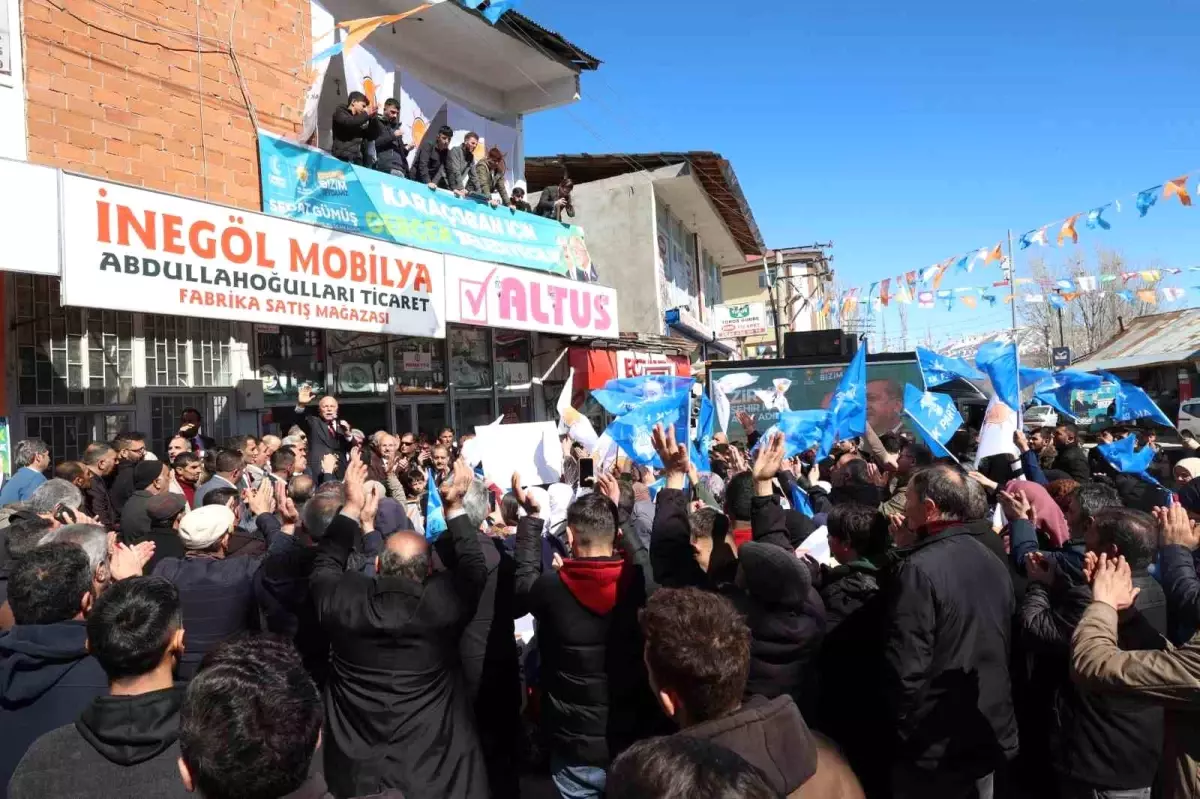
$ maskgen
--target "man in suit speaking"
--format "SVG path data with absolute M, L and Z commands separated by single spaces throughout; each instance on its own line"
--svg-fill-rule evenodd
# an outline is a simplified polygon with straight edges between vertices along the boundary
M 336 398 L 330 395 L 323 396 L 318 403 L 315 414 L 309 407 L 315 393 L 310 386 L 304 385 L 299 388 L 298 401 L 295 407 L 296 423 L 304 429 L 308 438 L 309 463 L 320 465 L 325 455 L 331 453 L 337 456 L 337 466 L 335 475 L 340 481 L 354 442 L 350 434 L 350 423 L 338 417 L 339 404 Z

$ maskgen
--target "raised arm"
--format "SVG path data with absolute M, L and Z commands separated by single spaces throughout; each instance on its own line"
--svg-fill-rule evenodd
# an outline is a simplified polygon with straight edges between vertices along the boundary
M 780 473 L 785 446 L 783 433 L 775 433 L 759 447 L 752 472 L 755 482 L 755 496 L 752 502 L 752 539 L 762 543 L 770 543 L 790 552 L 795 552 L 788 536 L 785 512 L 773 492 L 774 478 Z
M 665 487 L 657 494 L 654 520 L 651 533 L 650 554 L 654 580 L 661 586 L 676 588 L 692 586 L 701 587 L 707 584 L 707 576 L 697 563 L 692 549 L 686 497 L 683 488 L 689 465 L 687 446 L 676 443 L 673 425 L 665 432 L 661 425 L 656 425 L 651 439 L 665 469 Z

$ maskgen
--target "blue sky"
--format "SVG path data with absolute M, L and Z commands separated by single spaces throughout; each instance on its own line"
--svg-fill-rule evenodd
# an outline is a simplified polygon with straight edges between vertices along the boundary
M 1097 245 L 1120 250 L 1131 265 L 1200 266 L 1200 112 L 1200 6 L 1185 1 L 1010 3 L 781 2 L 521 0 L 520 10 L 605 61 L 598 74 L 585 76 L 581 103 L 526 118 L 526 153 L 715 150 L 731 161 L 769 247 L 792 246 L 831 240 L 840 282 L 859 286 L 938 262 L 965 250 L 995 244 L 1011 226 L 1014 234 L 1121 197 L 1124 213 L 1106 212 L 1112 231 L 1088 232 L 1080 219 L 1080 248 L 1089 256 Z M 909 314 L 910 336 L 930 330 L 933 337 L 1007 324 L 1008 311 L 920 310 L 912 305 Z M 1132 208 L 1132 193 L 1191 171 L 1194 207 L 1161 202 L 1142 220 Z M 999 278 L 994 265 L 982 275 L 946 278 L 942 288 L 983 284 Z M 1162 283 L 1189 288 L 1188 305 L 1200 303 L 1200 271 Z M 1068 255 L 1069 247 L 1043 252 L 1052 261 Z M 1018 275 L 1025 274 L 1029 250 L 1018 254 Z M 899 326 L 893 309 L 886 322 L 892 336 Z

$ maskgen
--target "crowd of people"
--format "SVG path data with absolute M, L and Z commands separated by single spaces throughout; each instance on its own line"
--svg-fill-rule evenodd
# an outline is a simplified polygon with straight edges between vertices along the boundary
M 586 452 L 565 437 L 563 479 L 546 486 L 489 485 L 466 460 L 470 436 L 365 435 L 340 417 L 336 398 L 304 391 L 276 434 L 212 442 L 190 408 L 168 442 L 131 432 L 87 446 L 79 461 L 58 462 L 38 439 L 15 444 L 14 473 L 0 489 L 0 781 L 8 797 L 451 797 L 517 797 L 538 776 L 564 798 L 1015 797 L 1142 799 L 1200 795 L 1200 638 L 1198 461 L 1168 464 L 1170 490 L 1147 476 L 1124 474 L 1080 447 L 1074 426 L 1015 434 L 1017 457 L 992 456 L 970 471 L 897 431 L 837 442 L 828 458 L 789 457 L 781 434 L 760 435 L 745 415 L 746 443 L 716 439 L 702 473 L 672 428 L 652 431 L 659 470 L 618 461 L 582 468 Z
M 488 148 L 482 158 L 476 159 L 481 137 L 473 131 L 467 132 L 459 145 L 450 146 L 456 131 L 446 125 L 428 133 L 417 147 L 409 164 L 413 146 L 405 144 L 401 127 L 399 102 L 393 98 L 386 99 L 381 112 L 364 93 L 355 91 L 349 94 L 345 105 L 339 105 L 332 113 L 330 154 L 340 160 L 426 184 L 431 189 L 444 189 L 462 197 L 470 196 L 488 203 L 494 208 L 503 206 L 561 221 L 576 214 L 571 196 L 573 184 L 565 175 L 560 184 L 545 188 L 535 208 L 526 199 L 527 188 L 524 180 L 516 180 L 510 191 L 506 180 L 505 154 L 495 146 Z

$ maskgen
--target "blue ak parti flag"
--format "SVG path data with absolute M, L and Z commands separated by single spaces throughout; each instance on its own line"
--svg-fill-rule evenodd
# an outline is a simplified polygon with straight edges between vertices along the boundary
M 608 425 L 607 433 L 632 460 L 641 465 L 651 465 L 661 469 L 662 463 L 653 447 L 652 432 L 655 425 L 674 426 L 676 442 L 688 442 L 688 414 L 691 378 L 687 380 L 688 388 L 679 387 L 672 392 L 644 402 L 619 416 Z M 711 440 L 711 427 L 708 436 Z
M 426 467 L 426 484 L 427 496 L 424 528 L 427 541 L 435 541 L 447 528 L 442 500 L 432 467 Z
M 702 394 L 699 400 L 699 408 L 695 436 L 689 443 L 689 458 L 699 472 L 711 472 L 710 452 L 715 426 L 715 414 L 714 407 L 707 394 Z
M 823 439 L 824 432 L 829 423 L 831 412 L 823 410 L 804 410 L 800 411 L 785 411 L 780 413 L 777 423 L 771 430 L 783 433 L 785 444 L 785 456 L 790 458 L 810 449 L 818 447 Z M 763 439 L 769 438 L 765 433 Z
M 981 380 L 987 376 L 963 359 L 941 355 L 933 350 L 917 347 L 916 352 L 920 368 L 926 389 L 930 389 L 949 382 L 957 378 Z
M 989 341 L 980 345 L 976 354 L 976 366 L 983 371 L 991 382 L 997 398 L 1011 409 L 1016 410 L 1020 408 L 1020 388 L 1028 387 L 1053 374 L 1052 370 L 1028 368 L 1020 368 L 1018 377 L 1019 358 L 1016 344 Z
M 606 382 L 604 388 L 592 391 L 592 397 L 609 413 L 615 416 L 620 416 L 646 402 L 682 391 L 690 390 L 694 381 L 691 377 L 683 378 L 660 375 L 649 375 L 640 377 L 613 379 Z
M 811 518 L 813 515 L 813 510 L 808 495 L 799 485 L 792 482 L 789 499 L 793 510 L 797 511 Z
M 909 417 L 917 431 L 936 457 L 951 457 L 945 445 L 961 426 L 963 420 L 954 402 L 949 396 L 928 391 L 924 392 L 911 384 L 906 384 L 904 399 L 904 413 Z
M 1132 434 L 1122 439 L 1108 444 L 1101 444 L 1097 447 L 1109 463 L 1120 472 L 1125 473 L 1135 474 L 1152 483 L 1159 485 L 1158 481 L 1151 477 L 1146 471 L 1153 459 L 1155 454 L 1154 450 L 1148 446 L 1143 447 L 1140 451 L 1136 449 L 1137 437 Z
M 1099 375 L 1075 370 L 1065 370 L 1055 373 L 1037 382 L 1034 386 L 1034 400 L 1050 406 L 1068 419 L 1075 419 L 1075 414 L 1072 409 L 1071 392 L 1078 390 L 1093 390 L 1098 388 L 1105 382 Z
M 1126 421 L 1142 419 L 1151 419 L 1154 423 L 1167 427 L 1174 428 L 1174 424 L 1170 419 L 1150 398 L 1142 388 L 1124 382 L 1108 372 L 1100 372 L 1103 377 L 1116 385 L 1117 391 L 1115 399 L 1115 412 L 1111 418 L 1118 421 Z
M 836 441 L 856 437 L 864 434 L 867 426 L 866 367 L 867 346 L 864 340 L 852 361 L 844 372 L 832 397 L 829 410 L 829 419 L 825 426 L 817 456 L 818 460 L 827 457 Z

